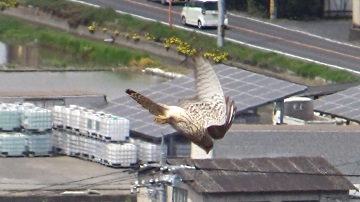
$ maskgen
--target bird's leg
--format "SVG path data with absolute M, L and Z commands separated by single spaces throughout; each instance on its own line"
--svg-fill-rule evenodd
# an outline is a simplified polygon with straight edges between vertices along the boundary
M 166 124 L 167 122 L 167 117 L 162 115 L 157 115 L 154 120 L 155 123 L 162 124 Z

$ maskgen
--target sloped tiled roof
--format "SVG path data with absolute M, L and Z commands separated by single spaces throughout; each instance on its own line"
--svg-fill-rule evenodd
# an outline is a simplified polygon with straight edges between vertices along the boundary
M 195 166 L 197 169 L 181 169 L 178 171 L 182 181 L 186 183 L 198 193 L 226 193 L 243 192 L 247 193 L 264 192 L 312 191 L 347 191 L 353 188 L 353 184 L 340 174 L 341 173 L 322 157 L 280 157 L 278 158 L 259 158 L 237 159 L 168 159 L 168 163 L 172 165 L 182 165 Z

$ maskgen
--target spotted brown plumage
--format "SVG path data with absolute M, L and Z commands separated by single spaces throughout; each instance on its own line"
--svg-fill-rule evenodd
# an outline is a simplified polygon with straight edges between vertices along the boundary
M 195 63 L 194 72 L 196 92 L 196 97 L 181 99 L 179 101 L 180 106 L 170 106 L 158 103 L 132 90 L 128 89 L 126 91 L 132 98 L 145 108 L 148 109 L 151 114 L 155 115 L 155 122 L 161 124 L 169 124 L 177 131 L 185 136 L 200 147 L 204 149 L 208 154 L 213 147 L 213 139 L 222 139 L 231 126 L 235 116 L 236 110 L 235 104 L 229 97 L 225 97 L 220 83 L 217 76 L 210 63 L 202 57 L 194 58 Z

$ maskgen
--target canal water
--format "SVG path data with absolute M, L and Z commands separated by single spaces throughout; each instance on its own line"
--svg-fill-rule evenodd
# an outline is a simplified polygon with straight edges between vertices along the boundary
M 83 91 L 93 93 L 98 93 L 107 95 L 108 100 L 111 100 L 125 94 L 125 89 L 130 88 L 136 90 L 140 90 L 159 83 L 166 81 L 164 78 L 152 75 L 143 74 L 139 72 L 117 71 L 111 72 L 94 71 L 96 72 L 0 72 L 0 91 L 5 92 L 26 92 L 47 91 L 45 92 L 54 91 Z

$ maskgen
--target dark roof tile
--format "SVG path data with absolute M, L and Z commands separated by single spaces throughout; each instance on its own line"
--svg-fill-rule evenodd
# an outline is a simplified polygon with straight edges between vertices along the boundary
M 187 183 L 196 191 L 200 193 L 222 193 L 245 192 L 273 192 L 296 191 L 346 191 L 354 188 L 352 183 L 342 176 L 340 172 L 322 157 L 280 157 L 276 158 L 258 158 L 236 159 L 167 159 L 168 163 L 172 165 L 182 165 L 195 166 L 197 170 L 185 169 L 181 169 L 179 173 L 183 181 Z

